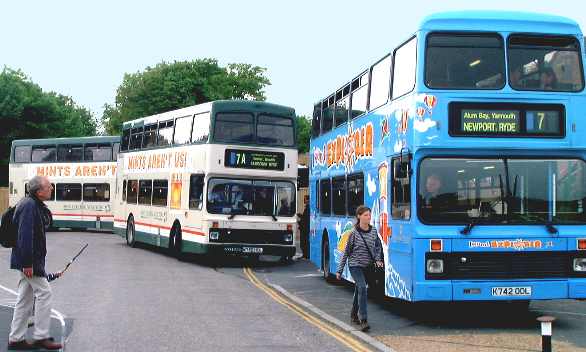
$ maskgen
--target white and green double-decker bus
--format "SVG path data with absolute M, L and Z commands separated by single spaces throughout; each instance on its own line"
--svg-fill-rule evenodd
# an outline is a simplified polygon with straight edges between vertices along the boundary
M 216 253 L 252 256 L 266 254 L 290 258 L 295 254 L 297 158 L 295 127 L 295 111 L 291 108 L 263 102 L 243 101 L 215 101 L 147 117 L 124 123 L 120 155 L 118 159 L 117 191 L 115 206 L 115 231 L 126 238 L 127 243 L 132 246 L 139 242 L 167 248 L 178 257 L 184 253 Z
M 47 176 L 53 185 L 54 190 L 51 199 L 45 202 L 53 214 L 52 226 L 56 228 L 64 227 L 78 229 L 113 229 L 112 200 L 111 193 L 114 189 L 117 165 L 116 160 L 120 142 L 120 136 L 97 136 L 93 137 L 61 138 L 16 140 L 12 142 L 9 169 L 9 204 L 14 205 L 28 193 L 27 182 L 34 176 Z

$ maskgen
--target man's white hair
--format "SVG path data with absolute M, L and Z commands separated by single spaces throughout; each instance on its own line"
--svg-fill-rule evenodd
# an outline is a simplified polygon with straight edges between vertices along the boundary
M 28 190 L 30 194 L 35 195 L 41 190 L 43 186 L 43 182 L 46 178 L 43 176 L 34 176 L 28 183 Z

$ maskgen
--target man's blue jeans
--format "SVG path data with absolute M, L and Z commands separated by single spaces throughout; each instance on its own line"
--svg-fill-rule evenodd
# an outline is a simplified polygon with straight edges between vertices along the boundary
M 350 272 L 355 282 L 355 287 L 353 299 L 353 303 L 351 313 L 352 315 L 357 314 L 360 320 L 367 320 L 367 285 L 366 278 L 364 272 L 364 268 L 360 267 L 349 267 Z

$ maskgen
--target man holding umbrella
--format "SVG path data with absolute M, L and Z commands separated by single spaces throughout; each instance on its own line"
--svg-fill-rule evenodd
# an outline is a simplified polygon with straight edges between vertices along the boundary
M 52 293 L 45 270 L 46 246 L 45 230 L 47 225 L 45 221 L 48 210 L 43 202 L 50 199 L 53 187 L 47 177 L 41 176 L 35 176 L 28 183 L 29 194 L 19 202 L 16 208 L 13 221 L 16 226 L 18 233 L 17 245 L 12 249 L 11 262 L 11 268 L 19 271 L 18 296 L 14 311 L 8 346 L 8 350 L 23 350 L 41 348 L 48 350 L 57 350 L 62 348 L 61 344 L 55 343 L 49 335 Z M 34 342 L 30 343 L 24 339 L 28 324 L 28 318 L 33 306 L 33 301 L 35 305 L 34 330 L 33 334 Z

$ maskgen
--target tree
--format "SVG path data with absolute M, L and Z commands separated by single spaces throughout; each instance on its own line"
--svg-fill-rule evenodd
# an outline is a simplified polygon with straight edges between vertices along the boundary
M 122 122 L 138 118 L 220 99 L 244 99 L 265 100 L 263 88 L 271 83 L 264 75 L 266 69 L 248 64 L 230 64 L 226 67 L 220 67 L 216 59 L 199 59 L 192 61 L 185 61 L 170 63 L 162 62 L 153 67 L 147 67 L 144 71 L 131 74 L 125 74 L 122 82 L 117 91 L 114 105 L 105 104 L 102 120 L 107 132 L 111 134 L 120 134 Z
M 309 150 L 311 131 L 311 120 L 304 116 L 297 116 L 297 141 L 298 151 L 301 153 L 307 153 Z
M 44 92 L 38 85 L 34 83 L 20 70 L 15 70 L 5 67 L 0 74 L 0 124 L 2 128 L 0 135 L 0 184 L 6 184 L 8 175 L 6 171 L 9 160 L 11 141 L 17 139 L 27 139 L 82 136 L 95 135 L 96 131 L 97 120 L 93 117 L 90 111 L 78 105 L 69 97 L 52 92 Z

